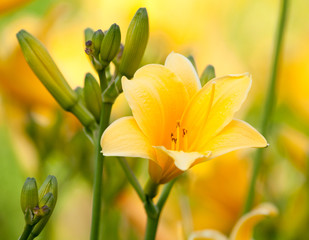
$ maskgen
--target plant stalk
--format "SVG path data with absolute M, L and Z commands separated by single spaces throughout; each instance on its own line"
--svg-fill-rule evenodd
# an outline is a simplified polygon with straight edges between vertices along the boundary
M 103 102 L 100 117 L 100 122 L 99 131 L 97 132 L 97 136 L 95 148 L 96 152 L 95 167 L 94 179 L 93 192 L 93 197 L 92 216 L 91 231 L 90 240 L 98 240 L 99 236 L 99 231 L 101 211 L 102 189 L 102 183 L 103 169 L 104 157 L 101 151 L 101 147 L 100 143 L 101 137 L 104 131 L 108 126 L 112 107 L 112 103 Z M 104 82 L 105 74 L 101 74 L 100 77 L 100 82 Z

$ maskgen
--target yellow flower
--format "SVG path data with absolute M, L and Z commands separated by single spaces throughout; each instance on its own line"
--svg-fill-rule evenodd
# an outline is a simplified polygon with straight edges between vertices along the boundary
M 159 184 L 167 182 L 189 168 L 196 164 L 237 149 L 252 147 L 265 147 L 267 143 L 264 137 L 248 124 L 239 120 L 234 120 L 233 115 L 240 107 L 247 95 L 251 85 L 251 79 L 248 74 L 236 75 L 230 75 L 211 80 L 202 88 L 196 72 L 189 60 L 180 54 L 172 53 L 166 59 L 165 65 L 152 64 L 144 66 L 136 72 L 132 80 L 122 77 L 122 83 L 124 94 L 133 113 L 133 117 L 127 117 L 119 119 L 109 126 L 102 136 L 101 143 L 104 156 L 123 156 L 138 157 L 150 159 L 149 164 L 149 172 L 152 179 Z
M 251 240 L 253 232 L 255 225 L 267 217 L 272 216 L 277 216 L 278 212 L 277 208 L 272 204 L 268 203 L 261 204 L 255 209 L 241 217 L 235 225 L 229 238 L 219 232 L 215 230 L 209 230 L 195 231 L 189 236 L 189 240 L 205 239 L 210 240 Z

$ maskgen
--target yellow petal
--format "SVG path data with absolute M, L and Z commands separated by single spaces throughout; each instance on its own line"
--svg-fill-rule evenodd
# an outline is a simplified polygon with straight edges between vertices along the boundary
M 187 91 L 182 82 L 174 73 L 164 66 L 156 64 L 151 64 L 143 67 L 136 72 L 132 80 L 127 80 L 124 76 L 122 79 L 122 84 L 124 93 L 130 107 L 132 109 L 133 115 L 139 127 L 149 140 L 151 145 L 161 145 L 169 147 L 171 140 L 170 134 L 175 129 L 177 120 L 180 120 L 183 111 L 189 100 Z
M 266 147 L 267 143 L 266 139 L 255 129 L 252 126 L 245 122 L 240 120 L 232 120 L 219 134 L 212 139 L 202 148 L 208 151 L 212 151 L 211 158 L 216 157 L 225 153 L 240 149 L 254 147 Z
M 138 157 L 151 159 L 155 159 L 154 151 L 148 140 L 143 133 L 142 133 L 133 117 L 124 117 L 119 119 L 114 122 L 107 128 L 103 134 L 101 139 L 101 143 L 103 155 L 108 156 L 117 156 Z
M 200 146 L 205 146 L 208 141 L 219 133 L 232 119 L 235 112 L 238 111 L 241 105 L 246 98 L 251 85 L 251 77 L 247 74 L 240 75 L 230 75 L 223 77 L 214 79 L 210 81 L 195 95 L 186 108 L 181 121 L 181 124 L 187 131 L 189 151 L 194 151 L 198 152 L 201 150 Z
M 193 163 L 197 160 L 199 160 L 207 158 L 210 154 L 210 152 L 203 153 L 195 152 L 187 152 L 179 151 L 167 150 L 165 147 L 161 146 L 157 146 L 153 148 L 155 148 L 159 150 L 159 152 L 163 152 L 164 153 L 173 159 L 174 161 L 175 166 L 182 171 L 185 171 L 190 168 Z
M 187 58 L 180 54 L 172 52 L 167 57 L 165 62 L 165 66 L 175 73 L 176 75 L 180 77 L 188 91 L 190 98 L 197 92 L 200 90 L 201 86 L 200 80 L 194 67 L 190 61 Z
M 228 240 L 228 238 L 226 236 L 219 232 L 215 230 L 202 230 L 200 231 L 196 231 L 190 234 L 189 238 L 187 239 L 190 240 L 200 239 L 209 240 Z
M 265 203 L 260 205 L 255 209 L 245 215 L 241 218 L 239 220 L 235 226 L 232 232 L 230 239 L 233 240 L 251 240 L 252 238 L 253 229 L 257 223 L 269 216 L 275 216 L 278 214 L 278 210 L 273 204 L 269 203 Z

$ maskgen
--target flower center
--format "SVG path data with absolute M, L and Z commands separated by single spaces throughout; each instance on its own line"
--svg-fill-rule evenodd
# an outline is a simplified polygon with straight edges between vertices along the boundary
M 174 133 L 171 133 L 171 150 L 175 150 L 178 151 L 182 148 L 185 152 L 186 151 L 188 143 L 187 136 L 188 130 L 184 128 L 181 128 L 179 119 L 176 124 L 176 132 L 175 136 Z

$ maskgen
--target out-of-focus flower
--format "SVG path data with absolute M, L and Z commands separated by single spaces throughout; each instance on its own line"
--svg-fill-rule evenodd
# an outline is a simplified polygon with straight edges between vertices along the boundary
M 288 158 L 296 168 L 302 172 L 302 173 L 307 174 L 307 164 L 309 153 L 309 148 L 308 150 L 309 143 L 309 139 L 303 133 L 299 132 L 296 130 L 289 127 L 285 127 L 284 130 L 280 131 L 279 136 L 279 144 L 280 144 L 282 148 L 281 149 L 283 153 L 287 154 Z
M 193 232 L 189 237 L 189 240 L 203 239 L 214 240 L 250 240 L 253 234 L 253 230 L 257 223 L 258 223 L 267 217 L 271 216 L 275 216 L 279 213 L 277 209 L 272 203 L 262 203 L 255 209 L 241 217 L 235 225 L 229 238 L 219 232 L 215 230 L 205 230 Z
M 122 81 L 124 93 L 133 113 L 133 117 L 122 118 L 114 122 L 105 132 L 102 137 L 101 143 L 104 156 L 121 156 L 140 157 L 149 159 L 149 172 L 152 179 L 157 183 L 165 183 L 196 164 L 234 150 L 252 147 L 265 147 L 267 143 L 264 137 L 248 124 L 239 120 L 233 120 L 233 115 L 240 107 L 247 95 L 251 85 L 251 79 L 248 74 L 238 75 L 231 75 L 211 80 L 202 88 L 198 77 L 194 68 L 188 59 L 179 54 L 171 53 L 167 58 L 164 66 L 155 64 L 151 64 L 143 67 L 135 73 L 133 80 L 129 80 L 124 77 Z
M 216 229 L 221 232 L 225 233 L 229 233 L 237 220 L 242 213 L 245 199 L 247 194 L 249 174 L 249 164 L 251 159 L 245 157 L 239 152 L 232 152 L 219 157 L 214 161 L 209 161 L 206 163 L 201 165 L 197 168 L 192 168 L 189 174 L 188 185 L 184 190 L 190 197 L 189 203 L 190 211 L 189 213 L 183 212 L 183 216 L 182 219 L 191 219 L 189 224 L 183 224 L 186 225 L 190 225 L 192 226 L 185 229 L 187 234 L 197 229 Z
M 2 0 L 0 3 L 0 13 L 2 13 L 18 7 L 27 3 L 28 2 L 30 2 L 30 0 Z

